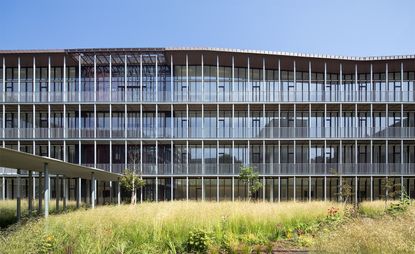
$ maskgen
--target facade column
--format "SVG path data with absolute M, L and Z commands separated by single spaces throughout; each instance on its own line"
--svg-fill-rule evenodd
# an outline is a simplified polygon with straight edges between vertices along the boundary
M 358 178 L 359 177 L 355 176 L 355 204 L 359 203 L 358 202 Z
M 43 192 L 42 183 L 42 172 L 39 172 L 38 179 L 38 214 L 40 215 L 42 212 L 42 196 Z
M 3 175 L 2 180 L 2 200 L 5 200 L 5 178 Z
M 91 206 L 94 210 L 95 207 L 96 197 L 96 179 L 93 173 L 92 172 L 91 181 Z
M 63 209 L 65 212 L 67 208 L 68 192 L 69 185 L 68 181 L 68 178 L 64 177 L 62 178 L 63 190 Z
M 324 201 L 327 201 L 327 176 L 324 176 Z
M 118 178 L 117 185 L 117 204 L 120 205 L 121 203 L 121 186 L 120 181 Z
M 373 201 L 373 176 L 370 176 L 370 201 Z
M 28 206 L 29 216 L 31 216 L 33 211 L 33 179 L 33 172 L 30 170 L 28 173 Z
M 17 184 L 16 207 L 16 213 L 17 221 L 20 221 L 21 217 L 21 170 L 19 169 L 17 169 Z
M 76 207 L 79 208 L 80 208 L 80 205 L 82 197 L 82 180 L 79 176 L 79 178 L 77 178 L 77 190 Z
M 59 185 L 60 178 L 58 174 L 56 174 L 55 177 L 55 193 L 56 207 L 56 211 L 58 212 L 60 208 L 59 206 L 60 204 L 59 205 L 60 197 L 60 183 Z
M 49 208 L 50 190 L 49 183 L 50 178 L 48 170 L 48 164 L 46 163 L 44 163 L 44 204 L 44 216 L 47 217 L 48 217 L 49 213 Z

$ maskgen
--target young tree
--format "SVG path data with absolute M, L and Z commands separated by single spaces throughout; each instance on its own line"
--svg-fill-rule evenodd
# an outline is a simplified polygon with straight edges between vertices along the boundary
M 239 176 L 242 181 L 244 182 L 247 187 L 248 191 L 248 200 L 250 201 L 254 193 L 256 192 L 263 187 L 263 186 L 259 179 L 258 173 L 254 171 L 252 167 L 246 166 L 242 166 L 240 172 Z
M 401 184 L 395 184 L 393 180 L 390 178 L 386 177 L 383 181 L 383 189 L 385 194 L 383 195 L 385 200 L 385 207 L 387 206 L 389 199 L 393 199 L 401 194 Z
M 346 205 L 349 200 L 352 196 L 353 195 L 352 188 L 352 186 L 345 180 L 343 178 L 339 186 L 339 196 L 340 200 L 344 202 L 344 205 Z
M 137 164 L 139 163 L 140 157 L 139 149 L 134 147 L 129 151 L 128 156 L 130 168 L 125 169 L 123 173 L 124 174 L 121 178 L 121 185 L 127 190 L 131 192 L 131 204 L 135 205 L 137 201 L 137 188 L 141 188 L 145 186 L 145 182 L 141 175 L 141 172 L 137 172 Z
M 132 170 L 128 168 L 124 170 L 123 175 L 120 180 L 121 184 L 122 187 L 131 192 L 131 204 L 135 205 L 136 203 L 137 197 L 136 199 L 137 188 L 141 188 L 141 187 L 145 186 L 145 182 L 143 178 Z

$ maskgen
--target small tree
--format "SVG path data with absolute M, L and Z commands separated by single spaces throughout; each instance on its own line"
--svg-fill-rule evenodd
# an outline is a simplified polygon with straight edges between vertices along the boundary
M 131 192 L 131 204 L 135 205 L 137 201 L 137 188 L 141 188 L 145 186 L 145 182 L 141 175 L 141 173 L 137 173 L 137 164 L 139 163 L 140 159 L 140 155 L 139 148 L 135 147 L 132 147 L 128 154 L 128 159 L 131 166 L 130 170 L 129 168 L 125 169 L 123 173 L 124 173 L 123 177 L 121 179 L 121 185 L 127 190 Z
M 346 205 L 349 200 L 352 196 L 353 195 L 352 188 L 352 186 L 345 180 L 343 178 L 339 186 L 339 196 L 340 200 L 344 202 L 344 205 Z
M 260 182 L 258 173 L 254 171 L 252 167 L 246 166 L 242 166 L 240 172 L 239 176 L 242 181 L 244 182 L 247 187 L 248 191 L 248 200 L 250 201 L 254 193 L 256 192 L 263 187 L 262 183 Z
M 390 178 L 386 177 L 383 182 L 384 184 L 384 185 L 383 189 L 385 194 L 383 196 L 385 200 L 385 207 L 387 206 L 389 199 L 393 199 L 401 194 L 401 184 L 395 184 L 393 180 Z
M 126 190 L 131 192 L 131 204 L 135 205 L 136 203 L 137 197 L 136 199 L 137 193 L 137 188 L 141 188 L 141 187 L 145 186 L 145 182 L 141 175 L 136 174 L 133 170 L 127 169 L 125 169 L 123 173 L 124 175 L 120 178 L 121 185 Z

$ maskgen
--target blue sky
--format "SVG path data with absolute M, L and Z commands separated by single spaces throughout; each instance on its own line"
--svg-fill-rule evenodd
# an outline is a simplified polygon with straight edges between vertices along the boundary
M 0 22 L 1 26 L 0 49 L 25 49 L 115 47 L 166 47 L 184 46 L 216 47 L 283 51 L 294 52 L 359 56 L 409 54 L 415 54 L 415 1 L 411 0 L 343 0 L 290 0 L 285 1 L 271 0 L 258 0 L 254 1 L 236 0 L 167 0 L 163 1 L 155 0 L 140 1 L 136 0 L 5 0 L 0 3 Z

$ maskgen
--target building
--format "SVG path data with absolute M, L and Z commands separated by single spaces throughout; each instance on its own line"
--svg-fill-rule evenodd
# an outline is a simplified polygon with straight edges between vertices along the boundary
M 396 185 L 401 185 L 412 198 L 415 193 L 415 56 L 365 57 L 346 57 L 284 53 L 278 52 L 200 48 L 125 48 L 121 49 L 88 49 L 12 51 L 0 51 L 0 111 L 0 142 L 5 147 L 120 173 L 126 166 L 141 171 L 147 183 L 142 192 L 141 199 L 161 201 L 174 199 L 209 200 L 234 200 L 246 198 L 246 187 L 238 178 L 241 165 L 250 165 L 258 171 L 264 186 L 256 195 L 259 199 L 276 201 L 293 200 L 338 200 L 340 179 L 346 181 L 353 187 L 353 200 L 377 200 L 385 194 L 385 178 L 391 179 Z M 4 169 L 1 192 L 3 197 L 13 198 L 13 172 Z M 110 187 L 104 184 L 98 187 L 104 197 L 108 195 Z M 70 192 L 74 197 L 76 180 L 70 182 Z

